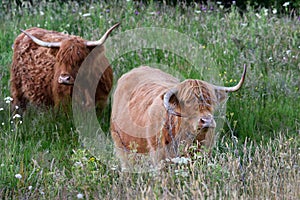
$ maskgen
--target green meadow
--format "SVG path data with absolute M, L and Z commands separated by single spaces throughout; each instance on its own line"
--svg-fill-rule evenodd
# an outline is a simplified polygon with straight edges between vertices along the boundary
M 0 199 L 7 199 L 300 199 L 300 193 L 300 19 L 295 10 L 290 10 L 288 4 L 283 8 L 287 11 L 283 14 L 274 9 L 254 8 L 249 6 L 242 12 L 234 5 L 227 9 L 218 3 L 208 7 L 197 4 L 171 6 L 151 1 L 147 4 L 137 3 L 130 0 L 104 2 L 80 3 L 73 1 L 69 3 L 47 2 L 43 1 L 20 8 L 13 4 L 9 5 L 1 3 L 0 18 L 0 150 Z M 112 36 L 134 29 L 155 27 L 172 30 L 191 38 L 199 44 L 201 66 L 195 66 L 183 56 L 163 49 L 139 49 L 119 55 L 111 64 L 114 71 L 115 85 L 121 75 L 138 66 L 154 63 L 182 79 L 192 78 L 203 79 L 207 77 L 206 72 L 212 70 L 218 73 L 209 81 L 228 86 L 236 84 L 241 75 L 244 63 L 248 66 L 245 83 L 240 91 L 230 94 L 226 103 L 226 112 L 224 116 L 216 115 L 222 122 L 217 132 L 218 137 L 211 156 L 204 152 L 194 152 L 191 147 L 192 158 L 183 163 L 169 162 L 163 170 L 144 173 L 123 173 L 118 166 L 108 165 L 81 144 L 76 127 L 72 119 L 72 114 L 68 115 L 43 108 L 30 107 L 22 117 L 11 112 L 10 103 L 10 69 L 13 51 L 12 45 L 20 30 L 32 27 L 39 27 L 80 36 L 89 40 L 97 40 L 110 26 L 121 21 L 120 27 L 113 31 Z M 98 120 L 105 133 L 109 138 L 109 125 L 111 106 L 111 100 Z M 194 49 L 186 49 L 183 55 L 193 54 Z M 111 159 L 117 163 L 117 158 L 111 155 Z M 130 41 L 130 37 L 123 40 Z

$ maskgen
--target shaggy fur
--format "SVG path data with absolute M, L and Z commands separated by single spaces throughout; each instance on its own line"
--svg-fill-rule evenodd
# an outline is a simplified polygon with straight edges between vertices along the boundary
M 172 158 L 178 156 L 179 150 L 179 145 L 183 144 L 185 149 L 191 145 L 196 139 L 200 145 L 211 147 L 214 141 L 214 133 L 215 123 L 213 120 L 210 127 L 203 127 L 203 119 L 212 116 L 214 111 L 214 107 L 226 97 L 225 91 L 216 90 L 213 85 L 203 81 L 190 79 L 182 82 L 158 69 L 143 66 L 132 70 L 120 78 L 114 94 L 111 119 L 111 133 L 114 141 L 116 153 L 120 158 L 123 167 L 127 168 L 130 163 L 128 156 L 132 153 L 148 154 L 152 157 L 156 163 L 161 160 L 167 158 Z M 178 92 L 170 98 L 170 103 L 176 112 L 180 113 L 183 116 L 176 116 L 167 112 L 163 103 L 163 97 L 171 88 L 175 88 Z
M 79 68 L 83 61 L 94 47 L 87 47 L 85 44 L 85 40 L 80 37 L 42 29 L 40 28 L 32 28 L 25 31 L 41 40 L 48 42 L 63 42 L 59 48 L 51 48 L 39 46 L 23 33 L 18 36 L 15 40 L 14 45 L 13 61 L 11 69 L 11 76 L 10 80 L 11 88 L 11 95 L 13 99 L 12 107 L 18 106 L 25 110 L 28 102 L 29 102 L 38 106 L 42 105 L 59 107 L 60 103 L 64 105 L 70 102 L 73 86 L 58 83 L 58 78 L 60 75 L 69 74 L 75 80 Z M 103 74 L 97 86 L 96 99 L 96 104 L 102 109 L 105 105 L 112 86 L 113 74 L 111 67 L 109 66 Z

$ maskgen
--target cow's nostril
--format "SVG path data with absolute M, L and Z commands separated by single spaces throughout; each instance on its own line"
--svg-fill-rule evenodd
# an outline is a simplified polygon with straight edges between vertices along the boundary
M 66 74 L 63 74 L 59 76 L 58 82 L 62 84 L 73 84 L 72 81 L 72 77 L 71 76 Z
M 203 128 L 207 128 L 214 127 L 215 125 L 215 123 L 213 118 L 211 115 L 207 116 L 200 118 L 199 122 L 200 121 L 199 127 Z

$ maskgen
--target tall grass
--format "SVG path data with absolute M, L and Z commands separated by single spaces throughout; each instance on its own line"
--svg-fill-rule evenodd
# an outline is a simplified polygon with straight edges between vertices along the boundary
M 79 3 L 74 2 L 66 4 L 51 3 L 47 5 L 43 2 L 32 8 L 19 10 L 1 8 L 0 41 L 0 79 L 1 83 L 0 120 L 0 197 L 6 199 L 74 199 L 82 195 L 87 199 L 118 199 L 125 198 L 148 199 L 214 199 L 218 198 L 231 199 L 299 199 L 300 195 L 299 151 L 300 117 L 300 67 L 299 63 L 300 43 L 300 22 L 296 17 L 280 16 L 264 9 L 256 10 L 249 8 L 243 15 L 234 7 L 226 11 L 217 5 L 211 10 L 205 10 L 198 5 L 187 7 L 170 7 L 162 4 L 152 3 L 146 5 L 128 1 L 115 3 Z M 115 22 L 122 22 L 121 28 L 115 33 L 139 27 L 159 27 L 173 29 L 195 39 L 203 48 L 203 66 L 192 66 L 185 59 L 164 50 L 143 50 L 122 55 L 112 63 L 116 80 L 124 73 L 139 65 L 147 63 L 157 63 L 168 67 L 184 78 L 197 78 L 206 77 L 198 71 L 203 67 L 218 69 L 220 82 L 228 86 L 236 83 L 240 76 L 243 64 L 249 65 L 245 84 L 240 92 L 231 95 L 227 102 L 226 119 L 222 130 L 218 133 L 219 138 L 211 156 L 201 153 L 194 153 L 194 158 L 186 164 L 168 163 L 163 171 L 141 174 L 129 174 L 121 173 L 118 167 L 108 167 L 81 146 L 71 116 L 52 114 L 55 112 L 42 109 L 32 108 L 21 118 L 10 112 L 9 104 L 3 99 L 9 95 L 9 72 L 12 56 L 12 46 L 14 38 L 20 33 L 19 28 L 24 29 L 34 26 L 76 34 L 88 39 L 96 39 Z M 100 120 L 105 130 L 109 127 L 110 104 Z

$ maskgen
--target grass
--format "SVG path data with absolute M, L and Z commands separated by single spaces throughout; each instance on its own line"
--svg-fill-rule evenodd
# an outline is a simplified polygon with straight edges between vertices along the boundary
M 249 8 L 241 15 L 235 7 L 225 11 L 217 5 L 210 11 L 203 11 L 199 6 L 183 7 L 171 7 L 161 4 L 151 3 L 144 5 L 130 2 L 79 4 L 75 2 L 65 4 L 51 3 L 46 6 L 42 3 L 32 8 L 20 10 L 1 8 L 0 41 L 0 80 L 1 84 L 0 105 L 0 140 L 0 198 L 5 199 L 76 199 L 82 194 L 85 199 L 121 199 L 125 198 L 146 199 L 215 199 L 219 198 L 230 199 L 299 199 L 300 195 L 299 151 L 300 147 L 300 89 L 299 74 L 300 33 L 299 18 L 285 15 L 273 14 L 271 10 Z M 12 56 L 12 44 L 15 37 L 20 33 L 19 28 L 25 29 L 34 26 L 76 34 L 88 39 L 95 39 L 115 22 L 122 22 L 121 26 L 113 35 L 139 27 L 156 27 L 172 29 L 191 37 L 201 45 L 200 66 L 192 66 L 184 56 L 163 50 L 144 49 L 120 55 L 112 64 L 116 80 L 123 74 L 133 68 L 146 63 L 153 63 L 164 66 L 165 70 L 182 78 L 202 78 L 207 76 L 202 69 L 217 69 L 218 73 L 210 80 L 226 85 L 233 85 L 239 77 L 244 63 L 250 65 L 245 84 L 241 91 L 230 95 L 227 105 L 225 122 L 218 133 L 219 137 L 211 157 L 203 153 L 194 153 L 194 158 L 185 164 L 169 163 L 163 171 L 140 174 L 128 174 L 120 172 L 119 168 L 105 163 L 83 147 L 78 139 L 78 133 L 70 117 L 63 115 L 56 115 L 44 109 L 31 108 L 21 119 L 10 112 L 9 104 L 3 99 L 9 95 L 9 72 Z M 100 120 L 103 128 L 107 133 L 109 125 L 110 104 Z M 116 157 L 111 157 L 112 162 L 116 161 Z M 84 13 L 91 13 L 85 18 Z

